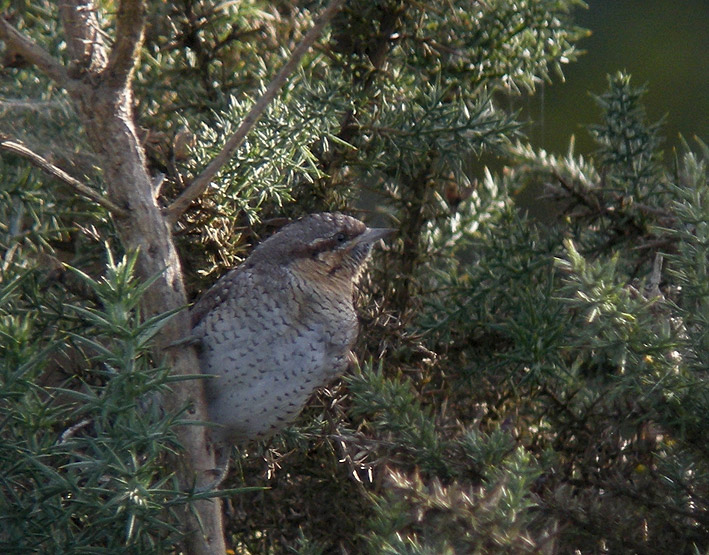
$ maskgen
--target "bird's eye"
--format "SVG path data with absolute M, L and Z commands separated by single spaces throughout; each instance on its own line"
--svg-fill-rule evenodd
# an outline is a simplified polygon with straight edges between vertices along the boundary
M 346 241 L 347 237 L 345 233 L 341 232 L 340 232 L 336 234 L 335 239 L 340 243 Z

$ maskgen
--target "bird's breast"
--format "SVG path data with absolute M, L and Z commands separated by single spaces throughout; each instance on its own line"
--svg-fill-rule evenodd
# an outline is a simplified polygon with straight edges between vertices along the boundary
M 222 426 L 225 437 L 235 441 L 268 436 L 293 420 L 315 389 L 326 384 L 346 368 L 348 353 L 356 337 L 357 327 L 352 301 L 332 299 L 326 293 L 310 290 L 301 284 L 283 286 L 276 292 L 255 282 L 247 294 L 228 299 L 208 313 L 194 330 L 201 342 L 200 361 L 202 372 L 214 377 L 207 380 L 206 387 L 210 418 Z

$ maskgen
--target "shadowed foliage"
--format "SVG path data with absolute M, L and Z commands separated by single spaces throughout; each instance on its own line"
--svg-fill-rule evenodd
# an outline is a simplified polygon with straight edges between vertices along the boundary
M 529 144 L 506 100 L 554 78 L 575 56 L 575 42 L 585 34 L 570 19 L 576 0 L 410 2 L 353 0 L 347 3 L 209 189 L 173 226 L 192 299 L 290 218 L 321 210 L 343 210 L 373 224 L 397 228 L 397 235 L 376 253 L 356 295 L 362 329 L 356 349 L 359 363 L 346 377 L 317 394 L 296 424 L 267 442 L 241 446 L 227 483 L 226 543 L 237 553 L 703 553 L 708 549 L 709 301 L 707 146 L 700 142 L 685 146 L 668 161 L 662 159 L 661 125 L 646 121 L 641 94 L 626 74 L 614 74 L 598 97 L 599 122 L 590 129 L 599 149 L 590 157 L 544 152 Z M 195 498 L 180 492 L 167 456 L 182 449 L 173 432 L 184 413 L 158 410 L 158 400 L 174 378 L 150 348 L 153 336 L 171 314 L 145 318 L 139 307 L 149 283 L 134 277 L 135 256 L 121 245 L 113 221 L 104 209 L 75 196 L 18 158 L 3 151 L 0 181 L 0 535 L 3 552 L 171 553 L 184 532 L 177 510 Z M 163 205 L 168 205 L 214 157 L 323 7 L 320 2 L 184 2 L 150 3 L 146 36 L 136 74 L 136 123 Z M 1 91 L 0 127 L 75 176 L 101 191 L 104 179 L 65 94 L 6 48 Z M 0 2 L 14 26 L 61 58 L 65 53 L 52 2 Z M 521 213 L 514 200 L 527 187 L 542 188 L 550 216 L 543 225 Z M 102 31 L 112 37 L 115 32 L 110 3 L 100 6 Z

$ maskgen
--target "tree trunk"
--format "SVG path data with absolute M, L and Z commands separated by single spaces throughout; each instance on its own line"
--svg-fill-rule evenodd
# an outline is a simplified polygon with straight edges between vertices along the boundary
M 89 0 L 64 0 L 59 8 L 67 39 L 67 47 L 72 60 L 60 82 L 67 88 L 84 123 L 91 145 L 99 157 L 110 201 L 127 211 L 126 217 L 114 216 L 121 241 L 127 250 L 139 249 L 138 267 L 141 277 L 160 276 L 145 294 L 143 307 L 146 317 L 187 306 L 180 262 L 173 242 L 171 228 L 160 207 L 145 162 L 144 152 L 136 133 L 133 110 L 132 77 L 142 44 L 146 6 L 141 0 L 123 0 L 117 5 L 115 42 L 110 50 L 104 44 L 93 3 Z M 202 500 L 185 509 L 185 525 L 188 533 L 186 551 L 191 554 L 211 555 L 225 552 L 220 500 Z M 182 426 L 177 434 L 185 450 L 185 456 L 176 470 L 184 489 L 206 485 L 211 479 L 205 472 L 215 468 L 215 458 L 207 440 L 206 429 L 202 426 Z M 170 319 L 156 338 L 156 358 L 162 358 L 176 376 L 199 373 L 198 359 L 192 347 L 166 348 L 171 344 L 188 336 L 191 331 L 188 313 L 183 310 Z M 164 399 L 168 409 L 188 406 L 189 416 L 197 421 L 207 421 L 207 416 L 201 380 L 173 381 L 172 394 Z
M 77 87 L 72 94 L 87 131 L 91 144 L 100 158 L 109 197 L 114 203 L 128 211 L 128 216 L 116 221 L 116 227 L 124 247 L 129 250 L 139 249 L 139 270 L 143 279 L 161 273 L 160 277 L 144 295 L 144 307 L 146 316 L 185 306 L 187 299 L 182 278 L 181 266 L 172 238 L 171 229 L 156 200 L 151 180 L 147 173 L 143 151 L 137 136 L 132 117 L 132 99 L 130 90 L 103 82 L 96 87 L 85 82 L 85 86 Z M 188 552 L 196 554 L 225 553 L 219 499 L 195 502 L 197 517 L 187 508 L 186 515 L 190 534 Z M 183 489 L 206 484 L 209 480 L 205 472 L 215 467 L 214 455 L 206 440 L 205 428 L 201 426 L 183 426 L 178 432 L 180 440 L 186 449 L 186 456 L 178 473 Z M 181 311 L 168 322 L 157 337 L 157 355 L 165 361 L 175 375 L 195 374 L 199 372 L 198 358 L 190 347 L 169 348 L 164 347 L 189 335 L 191 330 L 187 311 Z M 202 385 L 198 380 L 173 382 L 172 389 L 175 395 L 165 398 L 168 409 L 189 406 L 189 417 L 201 421 L 207 421 Z

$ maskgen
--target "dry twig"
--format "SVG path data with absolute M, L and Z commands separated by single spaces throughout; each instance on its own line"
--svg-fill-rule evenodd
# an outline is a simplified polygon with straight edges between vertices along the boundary
M 31 150 L 19 141 L 12 140 L 3 134 L 0 134 L 0 148 L 23 158 L 29 161 L 34 165 L 53 177 L 57 179 L 81 195 L 105 208 L 115 215 L 121 217 L 126 217 L 128 212 L 105 197 L 95 190 L 81 182 L 53 164 L 40 155 Z
M 345 0 L 332 0 L 299 44 L 293 51 L 289 60 L 281 69 L 242 121 L 239 127 L 227 141 L 222 149 L 207 166 L 166 210 L 168 219 L 173 223 L 186 211 L 190 204 L 204 192 L 220 169 L 224 166 L 243 142 L 249 132 L 257 122 L 283 85 L 288 77 L 296 68 L 307 51 L 320 35 L 324 27 L 334 16 Z

